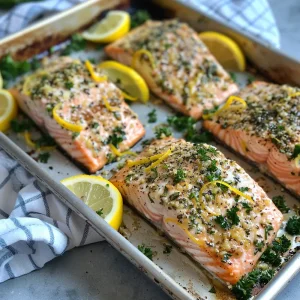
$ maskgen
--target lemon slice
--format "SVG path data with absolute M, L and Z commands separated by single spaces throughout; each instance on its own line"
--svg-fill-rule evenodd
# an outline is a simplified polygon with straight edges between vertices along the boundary
M 238 71 L 244 71 L 246 65 L 245 61 L 245 57 L 241 49 L 235 41 L 228 37 L 222 34 L 216 32 L 208 31 L 199 34 L 200 39 L 204 42 L 211 52 L 224 68 L 231 70 Z
M 49 74 L 45 71 L 39 71 L 29 76 L 27 76 L 24 82 L 23 87 L 23 93 L 28 96 L 30 96 L 32 91 L 32 89 L 36 84 L 37 81 L 41 78 L 48 75 Z
M 106 72 L 110 80 L 117 84 L 121 90 L 125 90 L 127 93 L 123 92 L 123 96 L 127 99 L 132 101 L 139 100 L 146 103 L 149 99 L 149 90 L 147 85 L 143 78 L 133 69 L 122 64 L 114 61 L 105 61 L 101 63 L 98 66 Z
M 0 131 L 6 131 L 10 126 L 10 122 L 16 117 L 18 108 L 16 100 L 13 97 L 8 91 L 4 90 L 0 90 Z
M 53 110 L 53 117 L 57 123 L 63 127 L 64 128 L 74 132 L 79 132 L 83 130 L 83 126 L 79 124 L 75 124 L 65 120 L 61 117 L 58 111 L 62 108 L 62 104 L 60 103 L 56 105 Z
M 120 193 L 116 187 L 111 183 L 102 177 L 90 175 L 79 175 L 67 178 L 60 182 L 64 185 L 87 205 L 100 215 L 109 224 L 117 231 L 120 226 L 122 221 L 123 207 L 123 202 L 122 197 Z
M 109 43 L 114 41 L 122 37 L 129 32 L 130 28 L 130 16 L 127 12 L 121 11 L 110 11 L 105 18 L 91 27 L 87 30 L 82 33 L 83 38 L 89 41 L 96 42 Z

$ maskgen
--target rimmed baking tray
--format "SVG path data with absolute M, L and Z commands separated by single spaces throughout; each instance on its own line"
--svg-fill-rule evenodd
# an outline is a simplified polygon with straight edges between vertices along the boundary
M 0 144 L 2 148 L 17 160 L 31 173 L 43 183 L 67 205 L 90 223 L 93 228 L 111 244 L 158 284 L 174 298 L 183 299 L 221 299 L 231 298 L 230 294 L 208 275 L 206 271 L 184 254 L 166 238 L 129 207 L 125 206 L 124 217 L 124 225 L 121 230 L 122 235 L 111 228 L 95 213 L 58 182 L 60 179 L 84 172 L 76 165 L 57 149 L 52 153 L 49 162 L 45 164 L 38 163 L 25 153 L 28 149 L 21 137 L 9 131 L 8 135 L 0 134 Z M 128 5 L 127 1 L 91 0 L 34 25 L 24 31 L 8 37 L 0 41 L 0 56 L 10 52 L 17 60 L 31 57 L 66 39 L 69 35 L 85 27 L 94 21 L 104 10 Z M 206 16 L 202 16 L 205 20 L 205 29 L 217 29 L 230 35 L 234 35 L 241 44 L 252 63 L 260 65 L 261 60 L 265 62 L 260 70 L 272 77 L 273 81 L 281 81 L 281 77 L 273 71 L 279 61 L 282 65 L 281 72 L 287 72 L 292 64 L 294 69 L 293 76 L 286 77 L 286 82 L 297 84 L 300 80 L 297 76 L 300 72 L 300 67 L 298 63 L 226 26 L 217 22 Z M 153 138 L 153 128 L 162 122 L 166 121 L 167 116 L 173 114 L 172 110 L 154 98 L 147 106 L 135 102 L 130 107 L 137 113 L 145 126 L 147 133 L 145 138 Z M 274 278 L 257 297 L 257 299 L 271 299 L 283 288 L 300 269 L 300 256 L 298 252 L 277 274 Z M 296 199 L 283 190 L 279 185 L 257 171 L 250 165 L 218 144 L 219 149 L 227 156 L 237 161 L 265 189 L 269 196 L 281 194 L 285 196 L 290 206 L 298 203 Z M 166 8 L 166 15 L 178 17 L 187 21 L 193 26 L 193 21 L 202 19 L 200 14 L 173 1 L 155 1 Z M 152 248 L 154 254 L 153 263 L 136 248 L 140 243 Z M 98 60 L 102 59 L 103 53 L 98 51 L 88 50 L 83 53 L 75 54 L 82 58 L 89 57 Z M 147 124 L 147 115 L 154 107 L 157 111 L 159 121 L 154 124 Z M 106 166 L 101 174 L 107 177 L 112 168 L 116 167 L 116 163 Z M 265 61 L 263 51 L 269 51 L 276 60 Z M 255 49 L 260 49 L 252 56 L 248 54 L 249 45 L 255 45 Z M 164 245 L 173 245 L 172 251 L 168 254 L 164 253 Z M 245 74 L 241 74 L 238 79 L 242 86 L 246 80 Z M 142 146 L 140 142 L 134 149 L 139 151 Z M 212 286 L 215 286 L 216 293 L 212 293 Z M 203 29 L 203 25 L 200 21 L 201 28 L 194 26 L 198 29 Z M 186 15 L 185 10 L 191 12 Z M 181 133 L 174 133 L 179 137 Z

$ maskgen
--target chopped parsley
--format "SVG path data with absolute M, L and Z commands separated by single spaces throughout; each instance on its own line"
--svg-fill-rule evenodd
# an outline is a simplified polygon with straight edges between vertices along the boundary
M 55 140 L 50 136 L 48 135 L 44 135 L 42 136 L 38 139 L 33 142 L 36 144 L 37 148 L 46 147 L 51 147 L 56 145 L 56 144 Z
M 233 81 L 236 82 L 237 82 L 237 77 L 236 73 L 232 72 L 230 72 L 230 76 Z
M 134 175 L 135 174 L 128 174 L 125 178 L 125 182 L 127 183 L 131 181 Z
M 255 286 L 263 286 L 267 284 L 272 278 L 274 276 L 274 272 L 272 269 L 264 270 L 257 268 L 252 271 L 246 275 L 244 276 L 233 286 L 232 291 L 238 300 L 246 300 L 252 297 L 252 291 Z
M 164 242 L 164 248 L 163 253 L 166 254 L 170 254 L 172 250 L 172 245 L 166 244 Z
M 292 158 L 296 158 L 299 154 L 300 156 L 300 144 L 296 144 L 294 148 L 294 149 L 293 153 Z
M 214 285 L 209 291 L 209 293 L 217 294 L 216 293 L 216 291 Z
M 50 158 L 50 153 L 46 152 L 45 153 L 41 153 L 39 154 L 37 159 L 38 159 L 39 162 L 43 163 L 47 163 L 49 158 Z
M 261 252 L 265 245 L 264 241 L 260 241 L 256 240 L 257 241 L 254 241 L 255 248 L 255 252 L 254 254 L 258 253 L 256 252 Z
M 93 122 L 91 126 L 94 130 L 95 129 L 99 127 L 99 123 L 95 122 Z
M 300 233 L 300 217 L 298 216 L 292 216 L 288 221 L 285 228 L 286 232 L 292 235 L 299 235 Z
M 249 188 L 247 187 L 243 187 L 239 188 L 240 191 L 244 193 L 244 192 L 249 191 Z
M 248 215 L 253 209 L 248 203 L 244 202 L 240 203 L 242 204 L 242 206 L 245 210 Z
M 250 75 L 247 80 L 247 84 L 251 84 L 255 81 L 255 77 L 251 75 Z
M 143 245 L 138 245 L 138 250 L 141 252 L 147 257 L 151 260 L 153 260 L 153 253 L 151 248 L 145 246 L 145 244 L 141 244 Z
M 179 168 L 181 169 L 178 169 L 174 177 L 174 184 L 176 184 L 182 181 L 186 178 L 186 174 L 183 169 Z
M 145 10 L 138 10 L 133 14 L 131 16 L 131 29 L 135 28 L 141 25 L 151 18 L 150 14 Z
M 157 139 L 161 139 L 163 138 L 172 136 L 172 132 L 171 130 L 168 126 L 164 125 L 163 125 L 161 126 L 160 126 L 156 128 L 155 129 L 155 134 Z
M 106 142 L 106 144 L 113 144 L 117 149 L 118 147 L 118 146 L 125 138 L 125 133 L 121 127 L 115 127 L 113 130 L 113 132 L 108 138 Z
M 25 131 L 29 131 L 34 125 L 33 121 L 30 119 L 26 119 L 28 118 L 21 120 L 15 119 L 11 121 L 10 126 L 11 124 L 11 129 L 16 133 L 21 133 Z
M 73 89 L 74 84 L 72 83 L 74 82 L 69 81 L 65 82 L 65 88 L 69 89 L 69 91 L 72 87 Z
M 235 206 L 228 210 L 227 211 L 226 216 L 224 216 L 220 215 L 215 218 L 216 223 L 226 230 L 230 229 L 233 225 L 238 225 L 240 220 L 237 214 L 238 210 L 239 209 Z
M 72 138 L 73 140 L 77 138 L 78 137 L 80 133 L 78 132 L 73 132 L 72 134 Z
M 77 52 L 85 49 L 86 45 L 86 42 L 81 35 L 76 33 L 77 34 L 75 34 L 71 36 L 71 40 L 69 44 L 66 47 L 61 53 L 61 55 L 65 56 L 69 55 L 73 52 Z
M 290 208 L 286 205 L 285 200 L 283 196 L 276 196 L 272 198 L 273 203 L 274 203 L 279 210 L 283 213 L 288 213 L 290 210 Z
M 233 254 L 227 253 L 226 253 L 223 255 L 222 262 L 226 262 L 224 263 L 228 262 L 228 261 L 232 255 Z
M 103 214 L 103 208 L 101 208 L 101 209 L 96 211 L 97 215 L 98 214 L 101 218 Z
M 273 226 L 272 225 L 268 225 L 264 228 L 265 232 L 265 241 L 267 239 L 270 231 L 274 230 Z
M 155 123 L 157 121 L 157 117 L 156 110 L 154 109 L 149 113 L 148 114 L 148 122 L 151 123 Z

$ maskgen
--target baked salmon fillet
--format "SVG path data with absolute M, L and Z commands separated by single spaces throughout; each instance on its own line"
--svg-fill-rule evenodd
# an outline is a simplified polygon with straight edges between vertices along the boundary
M 27 78 L 11 91 L 22 109 L 37 125 L 55 139 L 58 144 L 74 159 L 82 164 L 92 173 L 100 169 L 114 158 L 118 152 L 128 149 L 144 136 L 145 130 L 135 114 L 124 101 L 122 93 L 114 84 L 106 80 L 101 71 L 91 65 L 93 69 L 92 73 L 88 70 L 87 66 L 79 61 L 66 57 L 61 57 L 54 60 L 45 60 L 43 68 Z
M 233 102 L 228 109 L 221 110 L 204 122 L 204 127 L 215 135 L 219 141 L 220 140 L 246 158 L 257 164 L 262 171 L 270 175 L 299 197 L 300 195 L 300 89 L 291 87 L 286 85 L 279 85 L 263 82 L 254 82 L 253 84 L 246 87 L 237 95 L 245 101 L 247 105 L 243 105 L 239 102 Z
M 143 151 L 134 161 L 128 161 L 126 166 L 113 176 L 110 180 L 119 190 L 128 202 L 157 227 L 163 231 L 176 243 L 196 261 L 225 283 L 234 284 L 244 275 L 252 270 L 267 245 L 272 242 L 281 224 L 283 216 L 259 185 L 235 162 L 228 159 L 214 147 L 206 144 L 194 144 L 181 140 L 172 139 L 155 140 L 147 147 Z
M 163 99 L 172 107 L 182 113 L 190 116 L 196 119 L 200 118 L 204 110 L 209 109 L 224 102 L 228 96 L 238 90 L 237 85 L 233 82 L 228 74 L 210 53 L 208 49 L 200 39 L 195 31 L 187 25 L 176 20 L 162 21 L 148 21 L 143 25 L 133 30 L 123 38 L 107 46 L 105 50 L 108 55 L 124 64 L 131 66 L 137 70 L 145 80 L 153 93 Z

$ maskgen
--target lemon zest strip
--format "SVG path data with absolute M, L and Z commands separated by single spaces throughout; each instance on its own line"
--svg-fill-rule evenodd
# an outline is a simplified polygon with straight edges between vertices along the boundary
M 140 59 L 141 55 L 146 55 L 149 59 L 152 69 L 156 68 L 155 67 L 155 64 L 153 56 L 148 50 L 144 49 L 139 49 L 141 50 L 136 51 L 133 56 L 132 61 L 131 67 L 134 68 L 135 68 L 137 61 Z
M 229 109 L 233 101 L 236 101 L 241 103 L 243 108 L 245 108 L 247 107 L 247 103 L 241 98 L 237 96 L 230 96 L 226 102 L 225 105 L 215 112 L 213 113 L 205 114 L 202 116 L 204 120 L 206 120 L 214 116 L 216 116 L 222 112 L 223 111 Z
M 193 236 L 191 232 L 185 227 L 187 226 L 184 226 L 184 224 L 179 223 L 177 219 L 173 218 L 166 218 L 164 221 L 167 223 L 174 223 L 176 224 L 183 229 L 188 236 L 192 241 L 200 246 L 203 246 L 204 244 L 204 242 L 200 240 Z
M 148 172 L 152 169 L 156 167 L 158 165 L 164 160 L 169 157 L 169 156 L 172 152 L 174 149 L 174 147 L 172 147 L 169 149 L 164 153 L 163 154 L 159 159 L 146 168 L 145 169 L 146 172 Z
M 127 165 L 128 167 L 132 167 L 133 166 L 146 164 L 148 163 L 156 160 L 163 156 L 164 153 L 159 153 L 161 154 L 158 154 L 148 157 L 143 158 L 135 161 L 129 160 L 128 159 Z
M 135 101 L 139 98 L 131 96 L 128 94 L 122 91 L 121 92 L 122 94 L 125 99 L 132 101 Z
M 121 110 L 117 107 L 115 107 L 111 106 L 109 102 L 105 96 L 103 96 L 103 101 L 105 105 L 105 106 L 107 109 L 108 110 L 113 112 Z
M 83 130 L 83 126 L 79 124 L 69 123 L 71 122 L 66 121 L 60 117 L 57 111 L 63 106 L 61 105 L 63 104 L 59 103 L 54 107 L 53 112 L 53 117 L 58 124 L 64 128 L 71 131 L 75 132 L 79 132 Z
M 109 146 L 110 148 L 114 155 L 115 154 L 117 156 L 132 155 L 137 156 L 137 153 L 134 152 L 129 150 L 128 151 L 120 152 L 113 144 L 109 144 Z
M 26 131 L 24 133 L 24 138 L 26 143 L 29 147 L 43 151 L 48 151 L 52 150 L 56 148 L 56 146 L 46 146 L 38 147 L 36 143 L 33 141 L 32 141 L 30 132 Z
M 300 92 L 297 92 L 289 95 L 291 98 L 294 97 L 300 96 Z
M 105 76 L 98 76 L 95 72 L 93 67 L 89 60 L 86 60 L 85 63 L 85 65 L 89 72 L 92 78 L 95 82 L 102 82 L 107 80 L 107 76 L 103 75 Z
M 200 190 L 199 195 L 199 201 L 201 202 L 203 192 L 206 187 L 211 184 L 216 184 L 218 183 L 223 185 L 227 187 L 236 194 L 245 198 L 251 202 L 253 202 L 254 204 L 253 198 L 248 195 L 247 195 L 244 193 L 233 187 L 227 183 L 223 181 L 217 180 L 209 182 L 205 184 L 204 184 Z

